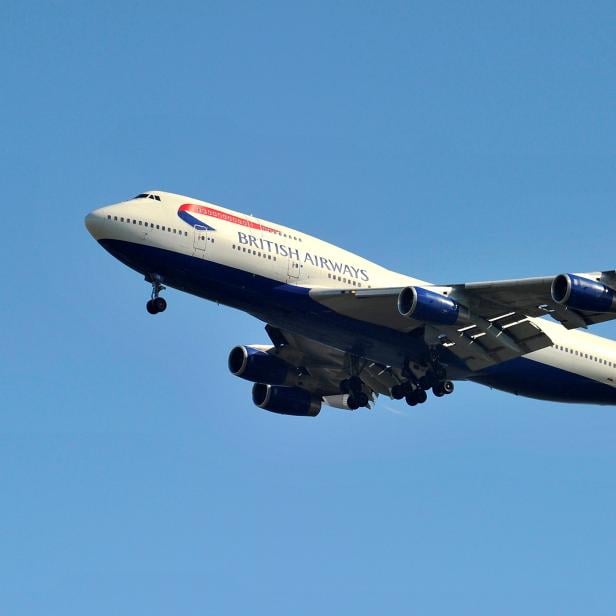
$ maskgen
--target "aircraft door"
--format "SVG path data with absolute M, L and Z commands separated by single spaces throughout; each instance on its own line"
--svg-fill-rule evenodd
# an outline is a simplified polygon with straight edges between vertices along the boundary
M 207 228 L 203 226 L 199 225 L 194 225 L 194 232 L 193 245 L 195 252 L 195 256 L 198 256 L 204 258 L 206 249 L 208 236 L 207 235 Z
M 300 274 L 300 264 L 299 260 L 298 260 L 293 257 L 288 257 L 288 278 L 291 283 L 298 281 Z

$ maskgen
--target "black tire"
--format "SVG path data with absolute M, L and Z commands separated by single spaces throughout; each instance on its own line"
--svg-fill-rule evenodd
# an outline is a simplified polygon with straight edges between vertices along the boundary
M 445 393 L 442 387 L 442 384 L 437 384 L 432 387 L 433 393 L 436 397 L 441 397 L 445 395 Z
M 363 392 L 361 392 L 353 396 L 357 402 L 360 408 L 361 407 L 367 407 L 369 403 L 369 399 L 368 395 Z
M 350 395 L 347 400 L 347 405 L 350 410 L 357 410 L 360 406 L 357 400 L 354 396 Z
M 445 394 L 451 394 L 454 390 L 454 383 L 451 381 L 444 381 L 442 384 L 442 388 Z
M 162 312 L 166 311 L 167 303 L 165 299 L 161 297 L 157 297 L 152 300 L 153 304 L 155 307 L 157 312 Z
M 425 403 L 427 399 L 427 395 L 425 391 L 421 389 L 417 389 L 419 390 L 416 390 L 415 397 L 418 403 L 420 404 Z
M 148 313 L 153 315 L 158 313 L 158 311 L 155 306 L 153 300 L 149 300 L 146 304 L 146 309 Z
M 405 396 L 405 400 L 408 405 L 411 406 L 416 406 L 418 403 L 416 397 L 416 396 L 414 392 Z
M 398 384 L 395 384 L 391 389 L 391 394 L 392 398 L 396 400 L 400 400 L 405 397 L 404 389 L 402 385 Z

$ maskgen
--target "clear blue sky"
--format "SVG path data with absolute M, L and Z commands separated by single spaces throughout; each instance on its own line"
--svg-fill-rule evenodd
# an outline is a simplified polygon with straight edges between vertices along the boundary
M 372 413 L 325 410 L 315 421 L 275 416 L 252 407 L 249 384 L 227 374 L 226 356 L 233 344 L 267 341 L 260 323 L 240 313 L 169 290 L 169 311 L 153 319 L 144 311 L 148 285 L 96 245 L 82 225 L 87 211 L 151 188 L 181 192 L 302 229 L 405 273 L 443 283 L 613 268 L 616 264 L 614 209 L 616 201 L 616 8 L 613 2 L 420 3 L 416 2 L 6 2 L 0 8 L 2 243 L 0 454 L 0 610 L 4 615 L 215 614 L 613 614 L 616 594 L 616 408 L 559 405 L 523 399 L 464 383 L 453 396 L 416 408 L 382 399 Z M 616 339 L 616 324 L 595 330 Z

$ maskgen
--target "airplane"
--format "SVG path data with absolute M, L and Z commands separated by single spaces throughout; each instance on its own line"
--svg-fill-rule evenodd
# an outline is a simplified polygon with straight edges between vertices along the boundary
M 252 398 L 257 407 L 279 414 L 316 417 L 323 405 L 348 410 L 373 407 L 379 395 L 401 400 L 412 406 L 425 403 L 430 391 L 437 399 L 454 392 L 454 381 L 469 381 L 519 395 L 548 401 L 616 405 L 616 342 L 578 330 L 616 318 L 616 271 L 568 273 L 542 277 L 455 284 L 434 284 L 392 271 L 306 233 L 190 197 L 152 189 L 128 200 L 91 211 L 84 220 L 89 232 L 107 252 L 143 276 L 153 289 L 145 309 L 153 315 L 164 312 L 168 304 L 161 294 L 167 286 L 241 310 L 266 323 L 269 344 L 245 344 L 234 347 L 227 358 L 230 373 L 253 383 Z

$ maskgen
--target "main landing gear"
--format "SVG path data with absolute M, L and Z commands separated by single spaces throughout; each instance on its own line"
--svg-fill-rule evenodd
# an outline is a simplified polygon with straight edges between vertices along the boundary
M 361 407 L 368 407 L 368 405 L 370 400 L 368 395 L 363 390 L 363 384 L 360 378 L 356 376 L 351 376 L 351 377 L 340 382 L 340 389 L 343 394 L 348 394 L 347 405 L 351 410 L 355 410 Z
M 433 394 L 437 397 L 441 397 L 447 394 L 451 394 L 454 389 L 454 385 L 452 381 L 446 380 L 437 380 L 433 377 L 424 376 L 420 378 L 417 384 L 408 381 L 394 385 L 391 389 L 391 397 L 397 400 L 404 398 L 409 406 L 413 406 L 426 402 L 427 398 L 427 390 L 432 389 Z
M 149 314 L 156 314 L 165 311 L 167 304 L 166 300 L 158 295 L 166 288 L 161 283 L 159 279 L 156 278 L 151 281 L 152 289 L 151 299 L 146 304 L 146 309 Z

